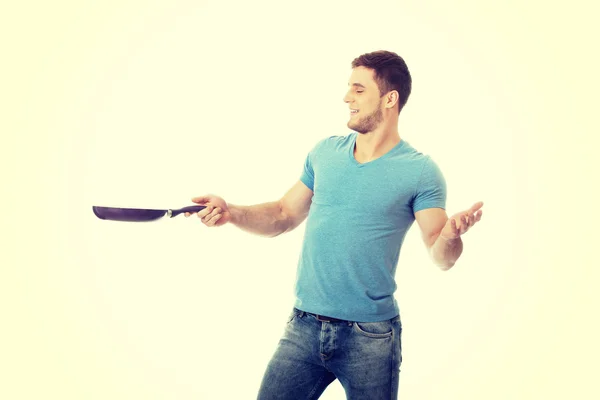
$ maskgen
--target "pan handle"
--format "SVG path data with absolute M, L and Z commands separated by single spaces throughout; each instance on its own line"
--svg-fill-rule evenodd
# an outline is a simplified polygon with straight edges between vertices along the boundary
M 189 206 L 178 209 L 170 210 L 170 216 L 171 218 L 183 213 L 189 212 L 192 213 L 197 213 L 207 207 L 205 206 Z

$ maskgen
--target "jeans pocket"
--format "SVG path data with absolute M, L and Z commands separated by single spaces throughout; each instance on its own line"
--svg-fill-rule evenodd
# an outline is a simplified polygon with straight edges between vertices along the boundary
M 390 321 L 383 321 L 379 322 L 353 322 L 353 328 L 355 332 L 361 335 L 372 338 L 387 338 L 392 336 L 393 332 L 393 328 Z

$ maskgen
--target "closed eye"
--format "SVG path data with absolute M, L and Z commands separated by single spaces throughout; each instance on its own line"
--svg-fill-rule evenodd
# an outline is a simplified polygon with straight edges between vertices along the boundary
M 352 86 L 356 93 L 362 93 L 364 91 L 365 87 L 365 86 L 359 83 L 352 83 L 351 87 Z

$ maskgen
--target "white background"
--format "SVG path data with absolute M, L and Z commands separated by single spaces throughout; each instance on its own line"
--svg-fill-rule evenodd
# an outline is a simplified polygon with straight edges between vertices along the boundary
M 397 1 L 281 2 L 126 1 L 83 2 L 20 2 L 18 6 L 2 6 L 0 30 L 2 49 L 1 99 L 3 208 L 0 283 L 0 397 L 11 399 L 254 399 L 265 367 L 274 350 L 292 306 L 295 271 L 304 227 L 273 240 L 250 235 L 230 226 L 210 230 L 195 219 L 176 218 L 141 225 L 96 220 L 91 205 L 173 209 L 190 204 L 191 197 L 214 192 L 234 204 L 254 204 L 278 199 L 298 180 L 306 153 L 323 137 L 347 134 L 348 107 L 342 102 L 353 57 L 384 48 L 404 56 L 413 77 L 413 92 L 399 121 L 400 135 L 440 164 L 449 186 L 448 212 L 452 214 L 484 200 L 484 219 L 466 235 L 464 255 L 450 272 L 440 272 L 428 259 L 415 224 L 404 243 L 396 276 L 404 330 L 400 399 L 597 399 L 596 384 L 598 350 L 596 230 L 595 150 L 598 67 L 592 2 Z M 321 398 L 344 399 L 342 387 L 335 381 Z

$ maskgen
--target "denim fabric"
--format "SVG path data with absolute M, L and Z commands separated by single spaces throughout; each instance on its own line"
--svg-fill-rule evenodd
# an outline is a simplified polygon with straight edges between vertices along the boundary
M 349 400 L 397 400 L 400 367 L 402 359 L 401 354 L 401 336 L 402 328 L 399 316 L 379 322 L 324 322 L 317 320 L 315 316 L 294 308 L 288 320 L 285 331 L 265 372 L 258 395 L 258 400 L 307 400 L 319 398 L 328 385 L 336 379 L 340 381 Z

